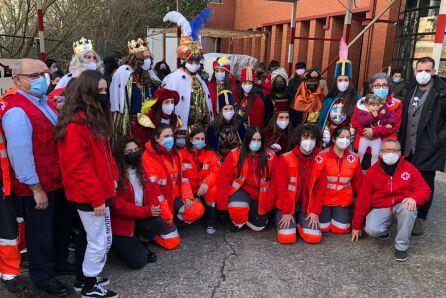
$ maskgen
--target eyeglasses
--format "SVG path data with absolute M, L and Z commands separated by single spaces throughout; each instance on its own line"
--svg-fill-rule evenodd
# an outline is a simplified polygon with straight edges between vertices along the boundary
M 389 85 L 387 84 L 376 84 L 372 86 L 375 88 L 385 88 L 385 89 L 389 88 Z
M 381 149 L 380 151 L 383 153 L 398 153 L 402 150 L 398 149 Z
M 44 77 L 48 75 L 49 77 L 49 71 L 45 71 L 47 72 L 36 73 L 26 74 L 16 74 L 16 76 L 21 76 L 28 77 L 32 79 L 36 79 L 40 77 Z

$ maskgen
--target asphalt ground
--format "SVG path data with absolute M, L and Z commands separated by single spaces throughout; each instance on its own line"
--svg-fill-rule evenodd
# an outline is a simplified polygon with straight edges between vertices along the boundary
M 349 235 L 325 234 L 321 243 L 317 245 L 310 245 L 299 239 L 294 245 L 279 245 L 276 240 L 276 229 L 272 226 L 258 234 L 245 229 L 238 233 L 230 233 L 229 227 L 219 226 L 216 234 L 210 236 L 206 234 L 203 224 L 197 223 L 179 230 L 182 241 L 180 248 L 173 251 L 166 251 L 153 245 L 159 261 L 140 270 L 130 270 L 123 265 L 111 251 L 103 275 L 112 279 L 109 288 L 119 293 L 121 297 L 293 297 L 301 296 L 322 297 L 446 297 L 446 174 L 438 174 L 434 202 L 429 214 L 425 234 L 418 237 L 412 237 L 408 261 L 400 263 L 393 260 L 395 230 L 391 230 L 391 238 L 385 241 L 364 237 L 357 243 L 351 243 Z M 26 290 L 18 295 L 9 294 L 4 287 L 0 284 L 0 297 L 46 297 L 30 283 Z M 59 279 L 71 287 L 75 277 L 64 276 Z M 73 292 L 69 297 L 80 297 Z M 28 278 L 26 270 L 23 274 Z

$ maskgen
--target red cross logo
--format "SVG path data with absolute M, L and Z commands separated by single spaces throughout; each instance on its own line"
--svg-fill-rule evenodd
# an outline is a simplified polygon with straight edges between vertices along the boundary
M 320 162 L 321 164 L 323 160 L 322 159 L 320 155 L 318 155 L 318 157 L 317 155 L 315 159 L 316 161 L 316 162 L 320 164 Z
M 410 175 L 408 172 L 405 172 L 401 174 L 401 178 L 405 181 L 408 181 L 406 180 L 410 179 L 411 176 Z
M 356 159 L 355 156 L 351 155 L 350 154 L 347 158 L 348 162 L 350 163 L 354 163 Z

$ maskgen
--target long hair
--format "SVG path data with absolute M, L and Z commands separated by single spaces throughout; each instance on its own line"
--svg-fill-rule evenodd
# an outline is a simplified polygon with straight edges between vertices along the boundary
M 164 123 L 158 123 L 153 132 L 152 136 L 150 140 L 151 144 L 155 151 L 155 152 L 159 153 L 161 152 L 159 149 L 158 143 L 155 138 L 159 138 L 161 134 L 165 129 L 169 129 L 170 128 L 173 132 L 173 130 L 172 126 Z M 175 150 L 175 146 L 174 145 L 173 150 Z
M 250 110 L 253 104 L 255 97 L 257 96 L 254 89 L 254 84 L 253 82 L 253 87 L 248 95 L 248 101 L 245 114 L 244 116 L 244 120 L 247 119 L 248 119 Z M 244 97 L 244 91 L 242 87 L 242 84 L 240 84 L 239 90 L 239 98 L 238 103 L 242 102 L 241 101 Z
M 225 72 L 225 76 L 223 84 L 224 86 L 224 90 L 228 90 L 231 91 L 231 84 L 232 84 L 230 79 L 229 74 L 226 70 Z M 214 71 L 211 78 L 210 82 L 216 82 L 215 71 Z
M 150 85 L 151 81 L 150 76 L 148 71 L 144 71 L 141 67 L 144 63 L 144 56 L 143 52 L 139 52 L 137 53 L 128 55 L 125 59 L 124 58 L 123 64 L 129 65 L 133 70 L 132 74 L 137 82 L 139 82 L 143 85 Z
M 349 119 L 352 116 L 356 106 L 356 92 L 353 85 L 352 79 L 350 79 L 348 88 L 342 95 L 344 99 L 344 103 L 342 111 Z M 333 82 L 328 94 L 326 97 L 329 98 L 327 97 L 335 98 L 341 95 L 341 92 L 338 89 L 337 84 L 337 80 L 336 78 Z
M 250 126 L 247 130 L 241 146 L 240 151 L 239 159 L 237 163 L 237 176 L 240 177 L 241 173 L 245 160 L 250 151 L 249 146 L 253 136 L 255 133 L 259 133 L 261 137 L 261 147 L 258 152 L 260 154 L 260 158 L 258 167 L 255 173 L 261 177 L 265 174 L 269 178 L 270 171 L 268 165 L 268 155 L 267 150 L 265 145 L 265 141 L 263 131 L 257 126 Z
M 100 80 L 105 80 L 102 74 L 95 70 L 87 70 L 80 75 L 73 84 L 70 85 L 65 91 L 65 102 L 55 128 L 55 136 L 56 140 L 62 140 L 65 136 L 66 128 L 70 122 L 86 124 L 92 134 L 97 138 L 107 138 L 111 135 L 112 119 L 109 104 L 103 106 L 98 100 L 98 84 Z M 85 119 L 73 119 L 74 115 L 81 111 L 85 112 L 86 116 Z
M 192 142 L 191 144 L 191 139 L 196 135 L 200 133 L 204 133 L 205 135 L 205 142 L 206 140 L 206 130 L 201 126 L 197 126 L 189 133 L 186 139 L 186 145 L 189 151 L 191 151 L 193 146 Z M 206 146 L 202 149 L 208 149 L 208 146 L 206 141 Z
M 268 129 L 272 129 L 273 133 L 272 137 L 273 139 L 281 137 L 280 136 L 281 130 L 276 123 L 279 113 L 274 113 L 269 123 L 266 128 Z M 286 136 L 287 141 L 290 146 L 294 144 L 293 131 L 291 120 L 291 117 L 290 117 L 288 126 L 283 130 Z
M 225 119 L 223 116 L 222 110 L 222 106 L 216 118 L 211 125 L 211 127 L 215 129 L 215 135 L 218 136 L 221 132 L 225 124 Z M 235 135 L 238 131 L 238 127 L 239 129 L 240 122 L 235 111 L 235 106 L 234 109 L 234 114 L 233 118 L 228 122 L 231 126 L 233 132 Z
M 93 50 L 84 50 L 73 56 L 71 61 L 69 65 L 69 72 L 72 73 L 73 77 L 78 77 L 84 71 L 88 69 L 86 65 L 88 62 L 86 58 L 84 57 L 89 51 L 93 52 L 96 58 L 97 68 L 97 69 L 101 74 L 104 71 L 103 62 L 101 58 L 97 52 Z
M 140 149 L 140 145 L 136 138 L 131 137 L 127 136 L 124 136 L 117 141 L 114 147 L 113 154 L 115 158 L 118 170 L 119 177 L 118 181 L 117 192 L 121 194 L 127 191 L 127 185 L 126 181 L 128 180 L 128 172 L 127 174 L 128 167 L 124 153 L 125 148 L 129 143 L 133 143 L 137 144 Z M 135 168 L 137 178 L 139 183 L 142 188 L 144 188 L 145 182 L 145 173 L 143 169 L 142 162 L 137 164 Z

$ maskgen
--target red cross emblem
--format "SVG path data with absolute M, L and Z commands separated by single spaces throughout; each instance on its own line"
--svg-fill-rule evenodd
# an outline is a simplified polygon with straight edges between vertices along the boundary
M 401 178 L 405 181 L 408 181 L 406 180 L 410 179 L 411 176 L 410 175 L 408 172 L 405 172 L 401 174 Z
M 323 160 L 322 159 L 320 155 L 317 155 L 315 159 L 317 163 L 320 163 L 318 164 L 322 163 Z
M 350 163 L 354 163 L 356 159 L 355 156 L 351 155 L 350 154 L 347 158 L 348 162 Z

